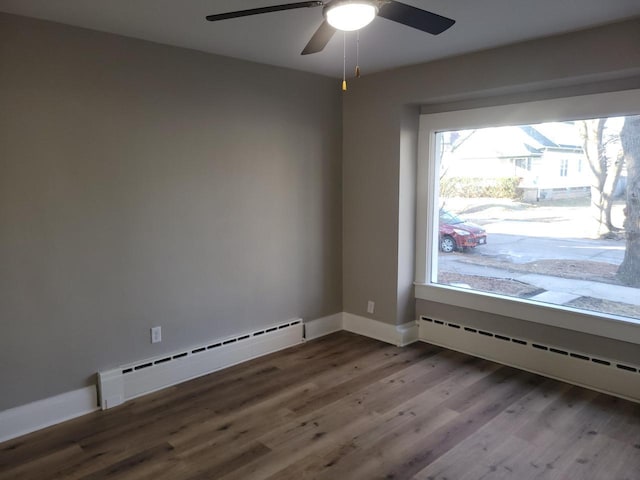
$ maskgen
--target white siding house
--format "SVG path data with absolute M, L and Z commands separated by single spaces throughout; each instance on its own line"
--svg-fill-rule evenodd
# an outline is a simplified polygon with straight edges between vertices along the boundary
M 498 127 L 454 132 L 446 132 L 443 136 L 443 151 L 441 159 L 441 171 L 448 177 L 463 177 L 483 179 L 493 179 L 511 177 L 521 178 L 519 185 L 523 190 L 526 200 L 555 196 L 580 195 L 588 195 L 592 177 L 582 146 L 582 141 L 577 126 L 570 122 L 554 122 L 539 125 Z

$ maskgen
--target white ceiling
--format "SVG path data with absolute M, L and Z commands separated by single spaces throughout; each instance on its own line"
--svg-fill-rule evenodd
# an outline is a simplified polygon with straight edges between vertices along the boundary
M 335 77 L 342 76 L 342 34 L 338 32 L 323 52 L 301 57 L 300 52 L 322 20 L 322 8 L 306 8 L 212 23 L 205 21 L 204 15 L 292 2 L 296 0 L 0 0 L 0 11 L 39 18 L 142 39 Z M 403 0 L 409 4 L 455 19 L 457 23 L 449 30 L 436 37 L 381 18 L 375 20 L 360 32 L 360 65 L 364 74 L 554 34 L 582 29 L 640 15 L 640 0 Z M 347 35 L 349 71 L 355 64 L 355 33 Z

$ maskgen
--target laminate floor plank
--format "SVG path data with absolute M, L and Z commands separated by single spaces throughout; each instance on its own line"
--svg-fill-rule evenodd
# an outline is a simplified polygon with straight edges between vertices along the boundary
M 144 396 L 107 411 L 98 412 L 0 444 L 0 480 L 91 480 L 104 479 L 133 480 L 351 480 L 456 480 L 503 479 L 640 480 L 640 405 L 445 349 L 421 343 L 401 348 L 346 332 L 340 332 Z
M 566 392 L 573 392 L 575 396 L 562 395 L 544 411 L 554 413 L 550 416 L 551 422 L 545 426 L 544 435 L 531 437 L 528 446 L 515 455 L 501 458 L 497 463 L 496 458 L 501 452 L 497 451 L 483 459 L 478 466 L 463 478 L 466 480 L 490 474 L 496 478 L 508 478 L 512 476 L 523 479 L 536 478 L 553 479 L 559 474 L 563 479 L 568 474 L 573 478 L 581 478 L 573 476 L 574 465 L 579 465 L 580 452 L 595 438 L 596 431 L 608 421 L 608 413 L 602 411 L 600 403 L 606 403 L 613 397 L 607 397 L 596 394 L 580 395 L 587 392 L 575 387 Z
M 633 403 L 613 397 L 607 397 L 612 405 L 610 413 L 610 420 L 599 432 L 626 444 L 637 445 L 640 450 L 640 403 Z
M 447 435 L 453 430 L 460 414 L 448 408 L 449 401 L 443 402 L 443 398 L 433 397 L 433 392 L 426 391 L 424 395 L 432 394 L 432 399 L 420 398 L 412 405 L 404 405 L 397 415 L 402 415 L 404 421 L 385 424 L 382 419 L 377 423 L 384 427 L 370 436 L 362 434 L 351 440 L 351 452 L 347 455 L 336 455 L 328 462 L 332 465 L 331 469 L 318 473 L 317 478 L 337 478 L 353 475 L 353 478 L 379 478 L 383 478 L 388 475 L 397 478 L 404 478 L 405 472 L 390 472 L 379 474 L 389 468 L 389 459 L 399 460 L 405 458 L 408 463 L 415 465 L 414 459 L 409 455 L 417 455 L 425 444 L 424 439 L 437 430 L 448 429 Z M 467 395 L 463 390 L 476 391 L 475 382 L 462 388 L 459 394 Z M 484 372 L 482 378 L 489 376 Z
M 436 354 L 438 350 L 434 349 L 425 349 L 423 350 L 411 349 L 402 350 L 398 349 L 399 351 L 389 355 L 385 358 L 383 358 L 371 368 L 365 368 L 356 376 L 350 378 L 331 387 L 326 387 L 322 393 L 307 401 L 295 403 L 291 405 L 291 409 L 298 414 L 303 414 L 324 406 L 337 400 L 341 399 L 346 395 L 351 395 L 361 389 L 371 384 L 402 370 L 408 366 Z
M 395 375 L 390 376 L 370 386 L 364 394 L 363 404 L 379 413 L 383 413 L 396 408 L 401 403 L 409 401 L 427 390 L 432 396 L 446 398 L 452 395 L 457 387 L 470 381 L 474 383 L 480 378 L 492 372 L 498 368 L 497 364 L 459 354 L 452 356 L 448 354 L 457 352 L 445 351 L 435 357 L 427 359 L 408 368 Z
M 318 478 L 324 478 L 325 469 L 328 478 L 347 478 L 356 467 L 371 461 L 371 450 L 380 442 L 384 443 L 387 437 L 391 443 L 394 437 L 400 437 L 408 425 L 416 431 L 429 432 L 442 426 L 458 414 L 445 408 L 437 408 L 450 397 L 463 390 L 495 369 L 500 367 L 487 361 L 485 365 L 477 365 L 471 374 L 462 366 L 458 369 L 447 369 L 441 372 L 440 382 L 432 385 L 430 389 L 423 389 L 403 402 L 384 412 L 371 427 L 355 436 L 345 438 L 330 450 L 322 455 L 323 461 L 317 464 L 318 469 L 302 464 L 298 465 L 298 475 L 308 475 L 312 473 Z M 372 385 L 369 399 L 362 402 L 362 407 L 369 410 L 377 410 L 377 398 L 382 396 L 387 404 L 388 392 L 381 391 L 386 386 L 393 386 L 392 396 L 397 394 L 401 389 L 394 388 L 399 382 L 391 384 L 388 377 L 380 384 Z M 296 467 L 290 467 L 286 472 L 294 479 Z M 427 377 L 439 369 L 427 369 Z M 436 361 L 435 357 L 430 361 Z M 379 395 L 374 394 L 378 391 Z
M 165 442 L 163 442 L 138 452 L 120 461 L 107 466 L 88 475 L 82 477 L 83 480 L 96 480 L 107 479 L 132 480 L 137 479 L 140 475 L 159 470 L 162 466 L 162 460 L 172 452 L 173 448 Z
M 16 480 L 28 480 L 40 471 L 49 471 L 57 469 L 61 465 L 66 465 L 77 460 L 86 457 L 80 445 L 74 444 L 61 449 L 57 449 L 48 455 L 44 455 L 31 462 L 20 463 L 13 466 L 13 468 L 9 468 L 4 472 L 0 478 L 10 478 Z
M 304 396 L 307 392 L 317 389 L 314 384 L 303 384 L 298 386 L 291 387 L 268 399 L 249 408 L 245 409 L 222 416 L 213 416 L 199 425 L 191 428 L 183 428 L 171 433 L 168 441 L 175 447 L 181 450 L 188 451 L 202 449 L 211 444 L 233 441 L 237 444 L 241 444 L 244 438 L 248 442 L 265 434 L 273 429 L 276 419 L 286 421 L 293 414 L 286 408 L 282 408 L 291 400 L 299 396 Z
M 611 469 L 604 467 L 599 464 L 599 457 L 594 460 L 591 464 L 591 471 L 597 473 L 606 471 L 613 480 L 637 480 L 640 476 L 640 443 L 634 445 L 628 444 L 622 444 L 625 446 L 621 449 L 613 449 L 614 445 L 603 445 L 603 454 L 607 454 L 608 458 L 607 466 L 613 464 L 613 468 Z
M 220 478 L 226 480 L 244 480 L 268 478 L 290 465 L 299 461 L 308 456 L 314 456 L 333 445 L 339 439 L 355 435 L 377 421 L 377 415 L 370 413 L 357 415 L 353 410 L 345 409 L 336 415 L 330 413 L 331 407 L 325 410 L 313 412 L 291 422 L 278 426 L 271 432 L 259 439 L 273 451 L 267 457 L 265 462 L 252 462 L 226 476 Z M 341 405 L 332 405 L 337 409 Z
M 506 369 L 510 375 L 512 369 L 503 367 L 454 396 L 453 401 L 442 402 L 441 407 L 459 413 L 453 419 L 434 431 L 423 431 L 420 425 L 408 424 L 403 432 L 393 432 L 393 436 L 383 437 L 371 451 L 372 456 L 381 460 L 371 464 L 371 468 L 361 472 L 361 478 L 380 479 L 408 479 L 453 448 L 466 437 L 472 434 L 523 395 L 541 379 L 522 372 L 520 381 L 507 375 L 503 379 L 511 378 L 515 381 L 508 382 L 503 380 L 482 392 L 477 392 L 475 404 L 461 403 L 469 406 L 461 410 L 451 407 L 459 406 L 458 398 L 466 399 L 470 391 L 475 393 L 478 383 L 486 384 L 488 377 L 501 378 L 497 373 Z M 428 417 L 436 417 L 441 413 L 436 409 Z
M 555 401 L 557 395 L 570 388 L 568 384 L 548 379 L 519 400 L 503 411 L 492 421 L 458 444 L 455 449 L 451 450 L 414 476 L 415 480 L 450 479 L 460 479 L 469 472 L 475 469 L 480 463 L 489 461 L 494 455 L 498 458 L 493 462 L 498 465 L 504 463 L 500 457 L 512 458 L 524 449 L 528 449 L 532 446 L 527 442 L 514 436 L 517 431 L 534 419 L 550 404 Z
M 542 411 L 535 418 L 531 418 L 515 435 L 529 442 L 534 445 L 545 446 L 557 437 L 557 432 L 562 430 L 563 428 L 571 426 L 573 416 L 579 411 L 582 406 L 588 405 L 590 401 L 599 394 L 595 392 L 577 387 L 573 387 L 563 392 L 558 396 Z
M 570 468 L 558 469 L 549 478 L 556 479 L 562 479 L 568 470 L 574 478 L 579 478 L 583 480 L 612 479 L 616 478 L 616 472 L 618 469 L 618 463 L 624 458 L 625 468 L 626 469 L 633 465 L 635 458 L 640 457 L 640 452 L 635 451 L 633 456 L 629 457 L 625 451 L 625 445 L 622 443 L 602 435 L 597 435 L 587 445 L 583 445 L 574 459 L 574 461 Z M 640 472 L 640 465 L 635 461 L 637 472 Z
M 264 399 L 277 394 L 288 386 L 302 379 L 312 378 L 318 369 L 330 370 L 327 364 L 323 363 L 316 357 L 314 362 L 308 362 L 298 368 L 284 371 L 272 366 L 270 360 L 278 357 L 270 356 L 264 358 L 262 365 L 257 365 L 254 360 L 246 374 L 234 366 L 234 373 L 220 372 L 219 378 L 208 387 L 201 378 L 189 383 L 189 388 L 179 389 L 172 388 L 169 400 L 164 401 L 160 405 L 155 401 L 161 394 L 153 394 L 149 400 L 153 402 L 153 407 L 143 415 L 138 415 L 138 400 L 118 408 L 123 410 L 122 414 L 129 417 L 127 422 L 112 426 L 81 441 L 82 446 L 88 451 L 100 449 L 114 438 L 124 437 L 130 445 L 143 444 L 146 436 L 169 435 L 177 429 L 189 429 L 184 423 L 185 417 L 198 426 L 209 417 L 219 417 L 230 412 L 248 408 Z M 345 345 L 324 349 L 320 358 L 326 358 L 344 353 Z M 381 345 L 368 343 L 360 353 L 364 354 L 369 351 L 380 351 Z M 334 360 L 327 360 L 333 368 Z M 180 424 L 175 424 L 178 419 Z
M 90 435 L 102 418 L 98 413 L 91 413 L 80 418 L 71 420 L 62 424 L 51 427 L 11 440 L 0 445 L 0 479 L 4 479 L 3 474 L 9 468 L 18 464 L 30 463 L 44 456 L 48 456 L 58 450 L 63 450 L 76 444 L 78 439 Z

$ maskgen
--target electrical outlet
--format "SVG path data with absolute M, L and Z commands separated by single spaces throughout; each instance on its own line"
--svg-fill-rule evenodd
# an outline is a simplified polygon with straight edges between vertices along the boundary
M 151 336 L 151 343 L 158 343 L 162 341 L 162 333 L 160 325 L 155 327 L 150 328 Z
M 375 302 L 370 300 L 369 300 L 367 304 L 367 313 L 372 314 L 374 313 L 375 309 Z

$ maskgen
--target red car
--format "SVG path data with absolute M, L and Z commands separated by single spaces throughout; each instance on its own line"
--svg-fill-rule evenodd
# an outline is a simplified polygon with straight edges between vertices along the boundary
M 469 247 L 474 247 L 482 244 L 486 244 L 487 238 L 486 231 L 479 226 L 471 222 L 465 221 L 445 210 L 440 210 L 439 225 L 439 243 L 441 251 L 448 253 L 457 250 L 463 250 Z

